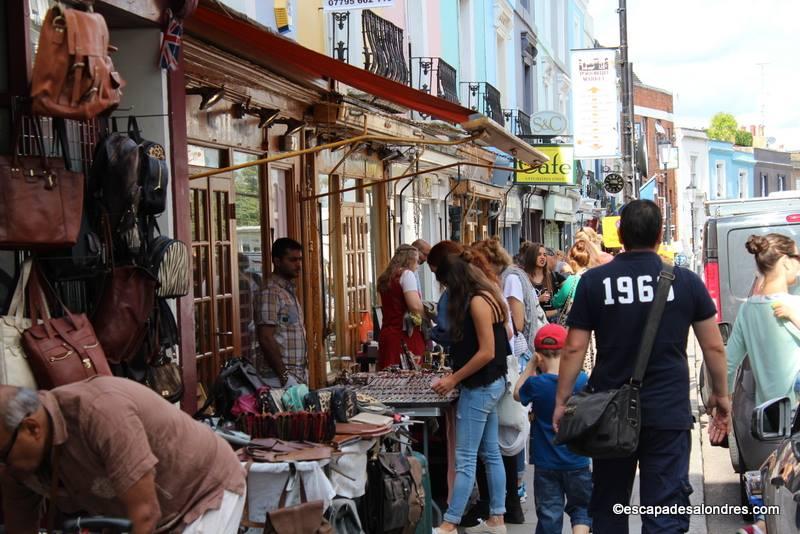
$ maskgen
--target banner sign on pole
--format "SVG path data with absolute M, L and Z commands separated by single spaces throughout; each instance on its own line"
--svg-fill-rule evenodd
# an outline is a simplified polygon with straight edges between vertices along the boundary
M 324 12 L 339 11 L 346 11 L 364 9 L 370 9 L 388 7 L 392 7 L 396 0 L 323 0 Z
M 533 170 L 515 173 L 515 184 L 560 185 L 574 185 L 574 172 L 573 147 L 569 145 L 536 145 L 536 149 L 548 156 L 549 161 Z M 517 161 L 517 169 L 524 169 L 530 166 Z
M 620 158 L 620 114 L 617 81 L 617 49 L 601 49 L 572 50 L 571 65 L 571 73 L 575 158 L 580 159 Z
M 619 240 L 618 234 L 618 230 L 621 218 L 618 216 L 607 216 L 602 218 L 602 239 L 603 245 L 607 248 L 621 248 L 622 246 Z

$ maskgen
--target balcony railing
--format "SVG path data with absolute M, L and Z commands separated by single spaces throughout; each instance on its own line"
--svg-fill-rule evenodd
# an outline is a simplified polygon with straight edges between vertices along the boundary
M 403 30 L 389 21 L 378 16 L 369 10 L 365 10 L 362 15 L 362 30 L 364 43 L 365 69 L 373 73 L 407 85 L 409 80 L 408 64 L 404 56 Z
M 350 11 L 343 12 L 331 12 L 331 19 L 332 51 L 332 57 L 349 64 L 350 62 L 349 54 L 350 40 Z
M 410 83 L 412 87 L 454 103 L 459 103 L 456 77 L 456 70 L 441 58 L 435 57 L 411 57 Z
M 471 109 L 483 113 L 501 125 L 505 125 L 504 115 L 501 106 L 501 93 L 493 86 L 487 82 L 461 82 L 462 98 L 461 102 Z
M 505 109 L 503 111 L 506 128 L 515 135 L 520 136 L 520 135 L 527 136 L 532 135 L 530 116 L 521 110 L 515 109 Z

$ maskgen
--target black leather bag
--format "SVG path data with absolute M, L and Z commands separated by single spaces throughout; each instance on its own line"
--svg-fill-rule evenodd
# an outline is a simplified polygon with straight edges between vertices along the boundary
M 366 520 L 368 532 L 387 534 L 398 534 L 402 532 L 409 522 L 410 510 L 409 500 L 412 494 L 414 483 L 411 472 L 411 467 L 407 457 L 403 453 L 382 452 L 374 459 L 369 461 L 368 468 L 367 508 L 370 512 Z
M 330 404 L 331 409 L 335 417 L 337 422 L 346 422 L 359 413 L 357 397 L 356 392 L 345 387 L 338 387 L 333 389 L 331 393 Z
M 629 382 L 618 389 L 599 392 L 584 390 L 573 396 L 567 401 L 566 410 L 560 422 L 558 432 L 555 440 L 555 444 L 566 444 L 569 449 L 579 455 L 600 459 L 628 457 L 637 450 L 641 423 L 640 389 L 674 276 L 672 265 L 665 264 L 661 272 L 655 299 L 648 315 L 636 360 L 633 374 Z
M 169 179 L 169 171 L 164 147 L 158 143 L 143 139 L 135 115 L 128 118 L 128 135 L 138 144 L 139 154 L 139 181 L 141 188 L 140 214 L 148 215 L 157 215 L 165 211 Z
M 219 375 L 205 404 L 195 415 L 196 418 L 202 418 L 206 409 L 213 404 L 216 415 L 231 420 L 235 419 L 231 411 L 236 400 L 243 395 L 256 395 L 261 388 L 268 388 L 253 365 L 247 359 L 235 357 L 228 360 L 224 363 Z

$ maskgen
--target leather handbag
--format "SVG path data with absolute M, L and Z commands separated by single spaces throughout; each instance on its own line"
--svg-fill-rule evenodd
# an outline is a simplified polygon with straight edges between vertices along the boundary
M 65 8 L 60 2 L 47 12 L 41 29 L 36 57 L 31 76 L 31 93 L 34 114 L 80 120 L 87 120 L 114 109 L 120 102 L 124 81 L 116 70 L 108 54 L 113 49 L 109 45 L 109 33 L 104 17 L 97 13 Z
M 107 278 L 98 304 L 93 315 L 92 324 L 109 362 L 116 364 L 133 360 L 145 339 L 149 319 L 154 309 L 157 280 L 148 271 L 135 265 L 115 267 Z
M 76 244 L 80 228 L 84 202 L 84 174 L 68 170 L 63 158 L 47 158 L 39 120 L 33 120 L 34 138 L 39 156 L 20 156 L 20 140 L 22 133 L 22 113 L 17 113 L 14 124 L 14 144 L 11 156 L 0 156 L 0 248 L 23 248 L 36 249 L 56 247 L 70 247 Z
M 346 422 L 352 417 L 358 414 L 359 410 L 357 396 L 354 390 L 344 387 L 337 387 L 332 390 L 330 403 L 331 408 L 338 422 Z
M 380 452 L 376 459 L 368 461 L 367 509 L 372 511 L 368 520 L 371 524 L 365 525 L 368 532 L 383 533 L 401 533 L 408 523 L 410 515 L 410 500 L 414 483 L 411 473 L 411 467 L 406 455 L 399 453 Z
M 146 384 L 163 398 L 171 403 L 175 403 L 181 400 L 184 392 L 184 388 L 182 374 L 180 366 L 175 362 L 163 356 L 156 361 L 148 365 L 146 379 Z
M 0 384 L 36 389 L 36 384 L 21 343 L 21 338 L 23 331 L 31 326 L 31 321 L 23 316 L 26 302 L 25 295 L 33 261 L 29 259 L 23 263 L 22 268 L 16 288 L 14 292 L 7 316 L 0 317 Z
M 261 389 L 267 387 L 255 368 L 249 361 L 243 358 L 234 357 L 225 362 L 216 380 L 211 394 L 204 405 L 196 412 L 195 417 L 201 417 L 209 406 L 214 405 L 215 415 L 231 420 L 236 419 L 231 412 L 235 402 L 240 396 L 257 394 Z
M 664 263 L 660 276 L 655 298 L 648 314 L 642 338 L 635 362 L 634 371 L 630 381 L 619 389 L 597 392 L 586 389 L 572 396 L 567 402 L 565 413 L 561 420 L 555 442 L 557 444 L 565 444 L 574 453 L 584 456 L 603 459 L 628 457 L 637 450 L 641 423 L 640 394 L 643 379 L 652 350 L 666 303 L 671 285 L 674 279 L 673 266 Z
M 293 477 L 291 472 L 280 496 L 278 509 L 267 513 L 264 530 L 264 534 L 333 534 L 332 528 L 324 517 L 324 502 L 320 500 L 308 502 L 302 476 L 298 473 L 294 477 L 299 483 L 301 499 L 301 503 L 287 508 L 286 503 L 289 484 Z
M 33 267 L 28 287 L 32 326 L 22 333 L 22 343 L 35 379 L 39 389 L 50 389 L 63 385 L 80 381 L 98 375 L 112 375 L 102 347 L 88 318 L 83 314 L 73 314 L 59 301 L 64 317 L 52 318 L 44 306 L 44 296 L 38 270 Z

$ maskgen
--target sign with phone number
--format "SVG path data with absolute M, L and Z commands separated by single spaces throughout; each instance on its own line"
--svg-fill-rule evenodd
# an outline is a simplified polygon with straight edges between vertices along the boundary
M 324 11 L 341 11 L 390 7 L 394 6 L 395 0 L 323 0 Z

